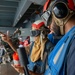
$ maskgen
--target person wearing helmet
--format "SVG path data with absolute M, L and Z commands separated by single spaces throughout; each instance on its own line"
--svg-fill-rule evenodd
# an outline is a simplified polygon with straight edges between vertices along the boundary
M 47 36 L 50 31 L 45 25 L 43 20 L 38 20 L 36 21 L 32 24 L 31 36 L 35 37 L 34 38 L 34 41 L 31 46 L 30 50 L 30 54 L 28 58 L 29 60 L 29 64 L 27 66 L 28 69 L 30 74 L 33 75 L 40 75 L 44 73 L 46 65 L 45 64 L 47 63 L 45 63 L 47 59 L 47 55 L 49 51 L 50 53 L 53 47 L 53 44 L 48 40 Z M 2 37 L 2 41 L 3 40 L 9 44 L 11 46 L 12 46 L 11 39 L 10 41 L 9 37 L 6 36 L 8 35 L 3 35 Z M 16 70 L 19 72 L 23 72 L 21 73 L 25 72 L 23 71 L 23 67 L 19 66 L 12 65 L 15 69 Z M 15 51 L 16 49 L 13 47 L 15 46 L 12 47 Z
M 43 9 L 44 11 L 43 11 L 43 14 L 41 15 L 41 17 L 44 21 L 45 22 L 45 26 L 47 26 L 50 29 L 50 33 L 48 34 L 48 38 L 53 44 L 56 45 L 57 42 L 62 38 L 62 36 L 61 37 L 60 30 L 59 30 L 59 26 L 58 25 L 56 25 L 56 23 L 55 23 L 54 19 L 52 18 L 52 15 L 51 15 L 51 10 L 54 3 L 56 2 L 55 0 L 52 0 L 52 3 L 51 0 L 47 0 L 47 3 L 46 2 Z M 50 2 L 51 2 L 51 3 Z M 50 4 L 50 5 L 49 5 Z
M 75 68 L 74 70 L 75 63 L 74 65 L 75 61 L 75 45 L 74 47 L 75 39 L 75 0 L 56 0 L 56 2 L 54 3 L 51 11 L 52 17 L 54 20 L 57 26 L 58 25 L 60 28 L 61 35 L 63 35 L 63 37 L 61 39 L 56 45 L 50 54 L 49 53 L 48 60 L 48 68 L 45 72 L 44 75 L 75 75 Z
M 53 44 L 48 40 L 47 36 L 50 31 L 44 24 L 44 21 L 43 20 L 39 20 L 35 22 L 32 24 L 31 36 L 33 36 L 35 41 L 34 40 L 34 44 L 31 51 L 29 60 L 30 62 L 27 66 L 30 71 L 36 73 L 38 75 L 42 74 L 44 72 L 45 68 L 45 64 L 47 56 L 45 53 L 48 51 L 50 51 L 50 48 L 47 47 L 52 47 L 53 49 Z M 33 75 L 33 74 L 32 73 L 32 75 Z

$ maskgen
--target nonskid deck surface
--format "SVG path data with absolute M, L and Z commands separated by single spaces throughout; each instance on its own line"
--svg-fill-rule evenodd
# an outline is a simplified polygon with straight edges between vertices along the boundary
M 10 63 L 6 63 L 8 64 L 0 64 L 0 75 L 19 75 L 13 68 Z

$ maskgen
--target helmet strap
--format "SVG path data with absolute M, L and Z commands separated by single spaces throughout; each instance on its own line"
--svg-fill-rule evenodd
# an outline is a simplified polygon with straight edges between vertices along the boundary
M 60 32 L 62 36 L 64 33 L 65 33 L 63 24 L 61 27 L 60 25 Z

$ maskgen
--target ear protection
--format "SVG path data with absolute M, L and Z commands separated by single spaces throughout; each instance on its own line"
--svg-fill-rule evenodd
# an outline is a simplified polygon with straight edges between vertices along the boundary
M 44 6 L 44 14 L 42 16 L 44 20 L 46 23 L 45 24 L 47 26 L 47 25 L 50 25 L 50 23 L 48 24 L 49 21 L 51 21 L 49 20 L 49 17 L 51 17 L 51 14 L 54 19 L 55 22 L 60 27 L 60 31 L 62 36 L 64 34 L 64 26 L 70 18 L 74 14 L 74 11 L 75 11 L 75 0 L 55 0 L 53 1 L 53 4 L 51 0 L 50 3 L 48 2 L 45 4 L 45 6 Z M 47 15 L 47 11 L 51 13 L 49 15 Z M 46 13 L 46 15 L 45 14 Z M 51 3 L 52 3 L 52 4 Z M 49 5 L 50 5 L 50 6 Z M 48 10 L 49 10 L 49 11 Z M 45 11 L 46 11 L 46 12 Z M 47 15 L 47 16 L 46 16 Z
M 57 1 L 52 1 L 51 3 L 51 0 L 48 4 L 44 4 L 46 5 L 46 9 L 44 9 L 44 11 L 42 15 L 41 16 L 41 17 L 44 21 L 45 22 L 45 26 L 49 26 L 51 24 L 52 20 L 52 11 L 51 13 L 52 9 L 53 4 Z M 45 6 L 44 5 L 44 7 L 45 7 Z
M 51 21 L 50 19 L 53 18 L 51 16 L 51 12 L 49 11 L 45 11 L 41 16 L 41 17 L 44 21 L 45 22 L 45 26 L 48 26 Z
M 67 17 L 69 13 L 69 10 L 67 6 L 64 2 L 59 2 L 55 4 L 52 10 L 53 14 L 54 12 L 55 17 L 60 18 L 58 19 L 63 19 Z
M 63 35 L 65 33 L 64 30 L 64 26 L 70 18 L 74 13 L 73 10 L 71 10 L 69 9 L 67 4 L 66 3 L 62 1 L 59 1 L 55 3 L 52 8 L 52 14 L 55 22 L 60 28 L 61 35 Z

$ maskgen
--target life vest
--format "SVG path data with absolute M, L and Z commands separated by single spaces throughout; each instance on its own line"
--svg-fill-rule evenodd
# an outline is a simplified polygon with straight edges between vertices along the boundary
M 29 64 L 27 66 L 29 70 L 34 72 L 37 73 L 44 73 L 44 72 L 46 68 L 46 62 L 47 64 L 46 60 L 47 61 L 48 52 L 49 54 L 52 50 L 54 46 L 49 40 L 48 40 L 45 45 L 44 54 L 46 54 L 45 59 L 44 61 L 40 60 L 36 61 L 37 62 L 32 62 L 29 57 Z M 30 49 L 30 53 L 32 50 L 32 48 L 34 44 L 34 43 L 33 41 Z
M 65 63 L 67 54 L 69 50 L 70 45 L 71 45 L 73 40 L 75 37 L 75 25 L 69 32 L 65 34 L 62 38 L 57 44 L 54 48 L 52 52 L 49 54 L 48 59 L 48 68 L 45 72 L 44 75 L 65 75 L 64 72 L 65 74 L 65 69 L 64 71 L 65 67 Z

